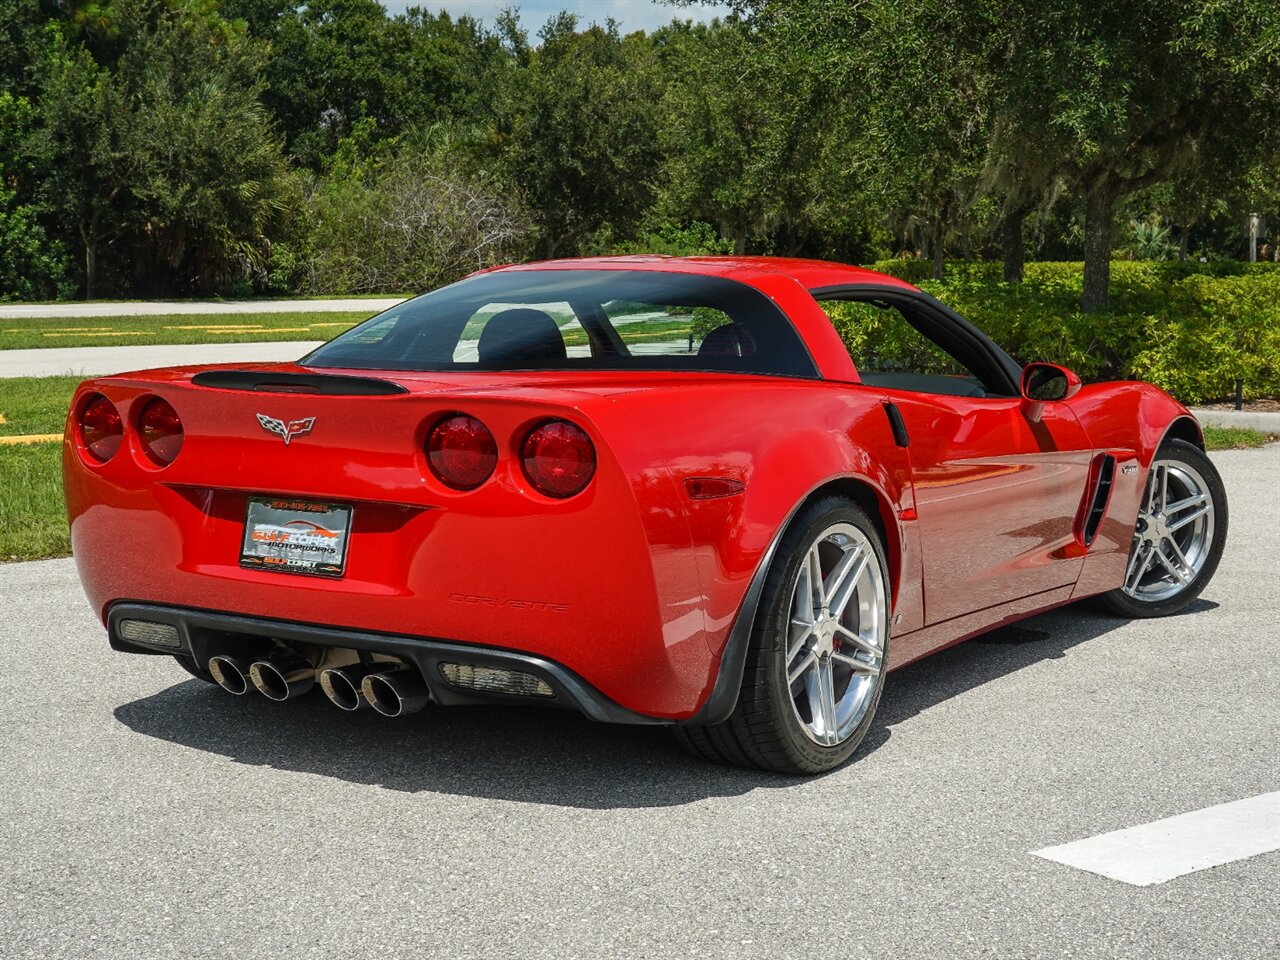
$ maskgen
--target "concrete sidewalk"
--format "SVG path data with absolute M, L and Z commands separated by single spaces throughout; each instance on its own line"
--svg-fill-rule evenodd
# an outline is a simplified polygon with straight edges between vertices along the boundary
M 34 304 L 0 304 L 0 320 L 30 318 L 74 318 L 179 315 L 257 314 L 263 313 L 367 311 L 372 315 L 403 302 L 403 297 L 373 299 L 355 298 L 316 300 L 181 301 L 140 301 Z
M 322 345 L 322 340 L 277 342 L 164 345 L 22 349 L 0 351 L 0 378 L 56 376 L 60 375 L 99 376 L 144 369 L 182 365 L 247 362 L 272 362 L 296 360 Z
M 1203 425 L 1227 428 L 1243 428 L 1280 434 L 1280 412 L 1260 411 L 1243 411 L 1212 409 L 1193 409 L 1191 411 Z

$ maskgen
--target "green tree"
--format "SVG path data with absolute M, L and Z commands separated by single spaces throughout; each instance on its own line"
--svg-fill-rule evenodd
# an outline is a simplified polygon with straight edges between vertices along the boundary
M 110 71 L 100 67 L 86 49 L 69 43 L 59 31 L 54 31 L 41 83 L 39 102 L 42 126 L 33 136 L 34 149 L 47 173 L 41 187 L 47 207 L 63 220 L 82 250 L 85 299 L 98 296 L 99 254 L 102 246 L 122 232 L 128 223 L 129 190 L 142 172 L 144 159 L 129 128 L 129 100 Z
M 518 185 L 534 219 L 540 255 L 551 257 L 576 251 L 607 225 L 619 237 L 629 236 L 652 201 L 661 153 L 657 127 L 658 88 L 652 46 L 643 34 L 621 37 L 614 22 L 578 32 L 576 18 L 566 13 L 550 19 L 540 34 L 542 45 L 528 52 L 528 66 L 518 73 L 518 85 L 508 89 L 498 135 L 504 139 L 504 156 L 511 180 Z
M 1052 2 L 975 3 L 981 15 L 973 19 L 999 31 L 1005 42 L 1004 56 L 992 62 L 1000 95 L 994 112 L 1017 133 L 1018 150 L 1035 157 L 1037 167 L 1057 170 L 1073 184 L 1084 204 L 1084 310 L 1101 309 L 1107 304 L 1116 203 L 1136 191 L 1173 179 L 1194 167 L 1197 156 L 1223 153 L 1220 138 L 1230 137 L 1239 149 L 1274 130 L 1280 119 L 1280 6 L 1267 0 L 1080 0 Z
M 920 233 L 934 260 L 934 274 L 940 278 L 948 236 L 964 223 L 973 206 L 989 140 L 988 77 L 981 68 L 981 52 L 958 47 L 952 32 L 927 11 L 938 3 L 904 4 L 883 0 L 852 4 L 834 0 L 743 0 L 737 5 L 767 39 L 757 60 L 783 81 L 775 86 L 781 101 L 806 105 L 808 128 L 833 130 L 838 140 L 828 146 L 825 167 L 834 187 L 847 199 L 863 195 L 904 233 Z
M 67 269 L 64 250 L 61 244 L 48 236 L 39 218 L 40 208 L 24 200 L 23 193 L 29 189 L 38 174 L 25 150 L 25 142 L 35 122 L 35 112 L 28 100 L 0 91 L 0 251 L 0 298 L 21 299 L 47 299 L 63 293 Z
M 40 191 L 53 220 L 64 223 L 82 252 L 85 297 L 99 295 L 103 250 L 110 247 L 112 276 L 152 291 L 217 288 L 235 273 L 246 274 L 261 265 L 268 226 L 287 201 L 287 172 L 267 114 L 259 99 L 263 48 L 204 5 L 156 0 L 118 0 L 93 21 L 94 36 L 79 44 L 54 26 L 40 75 L 39 126 L 29 144 L 46 172 Z

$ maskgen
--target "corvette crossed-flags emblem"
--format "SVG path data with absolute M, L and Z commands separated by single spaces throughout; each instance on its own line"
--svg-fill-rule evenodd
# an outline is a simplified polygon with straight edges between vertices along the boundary
M 263 430 L 269 433 L 280 436 L 287 447 L 292 438 L 310 432 L 315 424 L 316 417 L 310 417 L 286 422 L 282 420 L 259 413 L 257 419 Z

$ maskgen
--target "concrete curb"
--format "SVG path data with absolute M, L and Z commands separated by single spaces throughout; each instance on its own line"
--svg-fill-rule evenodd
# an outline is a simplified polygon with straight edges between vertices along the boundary
M 1211 409 L 1192 409 L 1191 411 L 1203 425 L 1230 428 L 1247 428 L 1269 433 L 1280 434 L 1280 412 L 1258 412 Z

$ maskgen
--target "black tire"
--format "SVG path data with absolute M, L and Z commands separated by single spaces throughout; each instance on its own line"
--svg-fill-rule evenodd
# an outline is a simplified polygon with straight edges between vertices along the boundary
M 828 771 L 848 761 L 871 727 L 882 690 L 888 653 L 889 581 L 883 541 L 877 527 L 861 508 L 839 497 L 826 497 L 801 509 L 782 538 L 765 581 L 752 631 L 738 703 L 729 719 L 717 725 L 674 727 L 677 740 L 692 754 L 708 761 L 787 774 L 813 774 Z M 866 537 L 878 566 L 884 593 L 884 623 L 879 674 L 869 695 L 869 707 L 854 729 L 835 745 L 821 745 L 807 735 L 792 703 L 791 689 L 785 674 L 792 594 L 809 548 L 824 530 L 837 523 L 852 524 Z
M 174 655 L 174 660 L 189 674 L 199 680 L 216 685 L 216 681 L 209 672 L 201 668 L 190 657 L 183 655 Z
M 1133 596 L 1122 587 L 1097 596 L 1097 605 L 1105 611 L 1122 617 L 1134 619 L 1167 616 L 1178 612 L 1194 601 L 1209 583 L 1217 569 L 1225 544 L 1228 525 L 1228 509 L 1225 489 L 1220 476 L 1209 457 L 1196 446 L 1180 439 L 1168 439 L 1160 447 L 1152 463 L 1165 461 L 1190 466 L 1204 481 L 1213 507 L 1213 526 L 1211 539 L 1207 546 L 1203 564 L 1189 583 L 1172 596 L 1158 600 L 1149 600 Z M 1136 535 L 1130 552 L 1138 549 L 1139 541 Z

